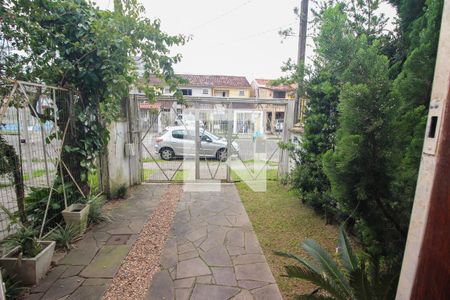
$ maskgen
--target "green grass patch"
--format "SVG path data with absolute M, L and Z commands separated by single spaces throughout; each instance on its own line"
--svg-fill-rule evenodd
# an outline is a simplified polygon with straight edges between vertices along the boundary
M 89 172 L 88 177 L 88 179 L 89 185 L 91 189 L 91 193 L 96 194 L 100 192 L 99 177 L 96 171 L 92 172 Z
M 11 130 L 2 130 L 1 129 L 0 134 L 5 135 L 18 135 L 18 131 L 13 131 L 15 130 L 9 131 Z
M 255 163 L 264 165 L 265 163 L 266 165 L 266 161 L 262 160 L 257 160 L 252 159 L 248 160 L 244 160 L 243 163 L 247 164 L 246 165 Z M 269 166 L 278 166 L 278 162 L 272 161 L 268 161 L 267 164 Z
M 167 174 L 168 177 L 169 175 L 169 179 L 173 181 L 185 181 L 185 179 L 184 177 L 187 171 L 183 170 L 178 170 L 173 177 L 174 178 L 170 178 L 170 174 L 172 173 Z M 146 181 L 150 180 L 150 178 L 153 174 L 158 172 L 159 171 L 161 170 L 157 169 L 143 169 L 143 180 Z M 163 176 L 162 180 L 166 180 L 166 178 L 164 175 L 160 175 Z
M 153 169 L 144 169 L 141 171 L 143 171 L 142 175 L 143 177 L 143 181 L 151 180 L 150 179 L 151 175 L 157 172 L 159 170 Z
M 142 158 L 141 161 L 145 163 L 154 162 L 162 163 L 163 162 L 167 162 L 163 160 L 158 158 L 153 159 L 150 157 L 144 157 L 146 158 Z
M 9 187 L 13 185 L 12 183 L 0 183 L 0 188 L 4 188 Z
M 299 245 L 306 239 L 313 239 L 323 246 L 332 253 L 334 253 L 336 245 L 338 233 L 338 228 L 333 225 L 325 225 L 325 220 L 319 216 L 310 208 L 302 204 L 298 196 L 287 188 L 277 181 L 267 181 L 267 192 L 254 192 L 243 182 L 237 182 L 236 186 L 253 226 L 273 274 L 285 299 L 293 299 L 295 295 L 312 292 L 315 287 L 311 284 L 305 281 L 297 279 L 284 277 L 285 273 L 284 266 L 295 262 L 275 255 L 274 256 L 273 251 L 277 250 L 305 256 L 305 252 L 300 249 Z
M 264 175 L 264 170 L 260 170 L 263 168 L 261 167 L 257 167 L 257 169 L 255 169 L 248 167 L 248 171 L 247 169 L 241 170 L 243 171 L 238 174 L 242 174 L 244 178 L 239 177 L 235 170 L 231 170 L 231 179 L 234 181 L 239 181 L 237 182 L 248 180 L 261 180 L 265 179 L 270 181 L 277 180 L 278 178 L 278 170 L 274 169 L 266 169 L 265 172 L 265 178 Z
M 186 181 L 185 176 L 188 177 L 190 176 L 189 172 L 186 170 L 178 170 L 172 180 L 177 181 Z
M 44 176 L 46 173 L 45 169 L 37 169 L 32 171 L 32 177 L 34 178 L 38 178 Z M 23 177 L 25 182 L 26 181 L 30 179 L 29 173 L 28 172 L 24 172 Z

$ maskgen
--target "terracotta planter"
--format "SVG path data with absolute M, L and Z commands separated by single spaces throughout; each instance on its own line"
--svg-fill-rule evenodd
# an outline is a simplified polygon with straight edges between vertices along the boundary
M 36 256 L 32 258 L 21 258 L 20 260 L 16 257 L 20 247 L 16 247 L 9 252 L 0 259 L 0 266 L 5 269 L 7 273 L 15 276 L 21 282 L 28 285 L 33 285 L 38 283 L 40 279 L 44 277 L 50 267 L 55 247 L 55 241 L 38 241 L 43 246 L 43 250 Z
M 90 206 L 89 204 L 85 204 L 77 203 L 71 205 L 64 210 L 63 209 L 62 214 L 66 224 L 74 227 L 79 229 L 80 234 L 84 233 L 87 227 L 88 222 L 88 218 Z

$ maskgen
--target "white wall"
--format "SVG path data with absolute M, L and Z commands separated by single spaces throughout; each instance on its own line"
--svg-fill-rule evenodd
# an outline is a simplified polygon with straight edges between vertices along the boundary
M 200 87 L 179 87 L 179 89 L 192 89 L 192 96 L 199 97 L 208 97 L 212 96 L 212 89 L 207 87 L 204 88 Z M 173 93 L 169 92 L 168 94 L 167 91 L 168 87 L 165 87 L 164 90 L 163 95 L 173 95 Z M 203 94 L 203 90 L 205 89 L 208 90 L 208 94 Z
M 108 165 L 103 167 L 102 173 L 107 177 L 104 178 L 108 181 L 104 187 L 107 194 L 114 197 L 118 188 L 122 186 L 128 187 L 135 184 L 139 183 L 138 147 L 135 144 L 135 156 L 127 157 L 125 153 L 125 146 L 129 139 L 128 134 L 128 122 L 124 121 L 118 121 L 113 123 L 109 126 L 110 138 L 107 148 L 106 160 L 102 160 Z

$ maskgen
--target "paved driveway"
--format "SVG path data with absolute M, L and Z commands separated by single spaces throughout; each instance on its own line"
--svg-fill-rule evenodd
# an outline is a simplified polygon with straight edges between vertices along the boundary
M 161 271 L 155 275 L 146 299 L 282 299 L 281 295 L 273 277 L 234 184 L 221 184 L 221 192 L 185 192 L 180 200 L 171 230 L 161 257 Z

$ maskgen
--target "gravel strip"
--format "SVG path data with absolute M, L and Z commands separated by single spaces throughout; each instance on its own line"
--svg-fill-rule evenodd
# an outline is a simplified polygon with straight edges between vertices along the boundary
M 159 270 L 159 265 L 160 255 L 163 248 L 176 210 L 177 204 L 181 196 L 182 190 L 182 185 L 170 185 L 167 192 L 163 196 L 158 206 L 154 211 L 147 222 L 142 229 L 137 240 L 132 247 L 106 292 L 101 299 L 144 299 L 153 277 Z

